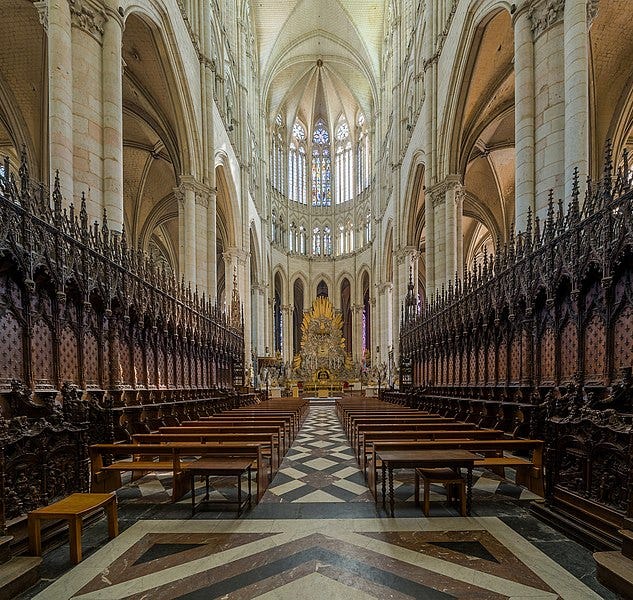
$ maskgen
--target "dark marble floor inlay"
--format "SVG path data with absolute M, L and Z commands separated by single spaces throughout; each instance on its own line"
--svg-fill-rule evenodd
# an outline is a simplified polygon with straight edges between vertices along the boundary
M 369 491 L 333 407 L 313 407 L 260 503 L 237 520 L 234 510 L 205 509 L 190 518 L 190 497 L 171 503 L 172 474 L 150 474 L 133 482 L 128 480 L 118 492 L 121 535 L 95 553 L 108 537 L 104 520 L 86 529 L 83 538 L 85 560 L 70 571 L 67 545 L 45 555 L 45 581 L 18 600 L 97 600 L 113 598 L 124 600 L 192 600 L 218 598 L 234 600 L 323 600 L 418 600 L 498 600 L 514 598 L 581 600 L 616 599 L 596 581 L 591 553 L 535 519 L 528 513 L 528 503 L 535 498 L 530 492 L 492 473 L 477 470 L 473 488 L 473 518 L 462 518 L 447 502 L 441 486 L 431 488 L 431 518 L 424 518 L 420 507 L 413 504 L 413 476 L 405 470 L 395 474 L 396 519 L 388 519 Z M 212 481 L 212 497 L 235 497 L 235 481 L 218 478 Z
M 133 564 L 137 565 L 149 562 L 153 560 L 160 559 L 193 549 L 198 548 L 206 544 L 184 543 L 158 543 L 153 545 L 138 558 Z
M 433 541 L 429 543 L 435 546 L 447 549 L 473 557 L 493 562 L 499 564 L 499 561 L 478 541 Z

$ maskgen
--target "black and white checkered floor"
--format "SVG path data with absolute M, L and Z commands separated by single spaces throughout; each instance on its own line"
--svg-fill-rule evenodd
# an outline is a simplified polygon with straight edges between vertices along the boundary
M 336 416 L 334 407 L 312 407 L 308 416 L 280 468 L 259 504 L 274 503 L 373 503 L 374 499 L 366 485 L 351 448 Z M 118 493 L 120 502 L 127 503 L 144 502 L 157 503 L 168 502 L 170 498 L 172 479 L 171 475 L 159 473 L 148 475 L 121 488 Z M 479 494 L 494 494 L 514 500 L 531 500 L 539 498 L 531 492 L 489 472 L 475 470 L 473 485 L 475 508 Z M 412 503 L 414 493 L 412 475 L 409 471 L 396 472 L 394 484 L 396 503 Z M 215 478 L 212 482 L 212 499 L 235 496 L 235 478 Z M 443 486 L 432 486 L 431 501 L 441 501 L 445 499 Z M 454 509 L 446 507 L 444 514 L 453 514 Z M 188 496 L 177 504 L 191 502 Z

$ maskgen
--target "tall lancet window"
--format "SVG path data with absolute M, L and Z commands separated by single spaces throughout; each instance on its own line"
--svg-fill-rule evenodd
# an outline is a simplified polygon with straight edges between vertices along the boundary
M 331 191 L 331 165 L 330 142 L 329 134 L 323 121 L 319 120 L 316 124 L 313 136 L 312 159 L 312 202 L 313 206 L 330 206 L 332 194 Z
M 306 158 L 305 143 L 306 137 L 305 130 L 299 122 L 295 122 L 292 132 L 292 137 L 289 148 L 288 159 L 288 197 L 295 202 L 306 203 Z
M 369 164 L 370 166 L 369 136 L 367 131 L 365 118 L 362 112 L 358 114 L 357 120 L 358 140 L 356 149 L 357 155 L 356 165 L 357 185 L 358 192 L 362 191 L 369 185 L 370 173 Z
M 335 197 L 337 205 L 338 204 L 351 200 L 353 195 L 352 160 L 352 147 L 350 139 L 350 133 L 348 124 L 343 120 L 336 130 L 336 146 L 335 169 L 335 186 L 336 192 Z
M 284 192 L 284 177 L 283 142 L 282 133 L 283 120 L 281 114 L 278 114 L 275 120 L 272 133 L 271 150 L 271 180 L 273 188 L 281 192 Z

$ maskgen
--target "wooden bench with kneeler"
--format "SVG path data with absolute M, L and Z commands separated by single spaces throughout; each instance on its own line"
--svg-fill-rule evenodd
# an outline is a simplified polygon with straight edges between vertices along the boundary
M 366 475 L 368 486 L 375 496 L 378 476 L 378 470 L 381 466 L 376 459 L 376 454 L 382 451 L 397 450 L 446 450 L 461 449 L 470 451 L 482 456 L 475 461 L 475 467 L 482 467 L 488 469 L 503 469 L 508 466 L 516 469 L 516 484 L 521 485 L 538 495 L 544 496 L 543 448 L 545 443 L 541 440 L 504 438 L 491 440 L 473 439 L 466 439 L 415 441 L 377 441 L 372 444 L 370 457 L 367 462 L 367 470 Z M 516 451 L 514 450 L 532 451 L 531 459 L 522 458 L 514 456 L 504 456 L 504 451 Z
M 269 477 L 271 481 L 283 457 L 278 441 L 278 433 L 234 433 L 230 432 L 222 433 L 211 432 L 199 433 L 190 433 L 184 428 L 175 433 L 165 433 L 133 434 L 132 443 L 144 444 L 178 442 L 201 443 L 214 443 L 222 445 L 240 445 L 245 442 L 254 442 L 262 444 L 262 453 L 264 457 L 270 459 L 270 466 Z
M 109 538 L 112 539 L 118 535 L 118 524 L 116 498 L 116 493 L 75 493 L 46 507 L 40 508 L 28 513 L 28 529 L 29 545 L 31 553 L 36 556 L 41 556 L 41 530 L 40 526 L 42 520 L 67 520 L 69 524 L 70 557 L 73 564 L 78 564 L 82 559 L 81 535 L 82 531 L 82 518 L 100 508 L 104 508 L 108 521 L 108 528 Z
M 261 499 L 267 486 L 267 466 L 262 453 L 261 444 L 245 442 L 231 445 L 212 443 L 169 442 L 162 444 L 96 444 L 89 447 L 91 466 L 91 491 L 112 491 L 121 487 L 121 472 L 143 472 L 160 471 L 173 473 L 172 501 L 176 502 L 188 492 L 187 478 L 183 470 L 183 459 L 214 456 L 219 459 L 240 457 L 252 459 L 257 478 L 257 501 Z M 110 464 L 103 460 L 115 457 L 127 457 L 123 460 L 115 460 Z
M 223 420 L 201 420 L 197 421 L 185 421 L 178 426 L 162 426 L 158 429 L 160 433 L 177 433 L 176 429 L 195 429 L 189 433 L 194 433 L 202 428 L 209 431 L 214 430 L 220 433 L 224 432 L 241 433 L 254 433 L 271 431 L 279 434 L 281 443 L 282 453 L 285 453 L 289 448 L 292 442 L 288 425 L 282 421 L 255 421 L 253 422 L 241 420 L 221 421 Z
M 432 429 L 425 430 L 419 429 L 414 430 L 380 431 L 366 431 L 361 433 L 358 452 L 361 454 L 358 457 L 362 472 L 365 472 L 367 459 L 371 454 L 371 444 L 378 442 L 396 441 L 411 442 L 446 439 L 504 439 L 504 432 L 501 430 L 487 429 L 477 429 L 473 424 L 470 429 L 456 428 L 446 423 L 442 429 L 435 429 L 434 425 Z

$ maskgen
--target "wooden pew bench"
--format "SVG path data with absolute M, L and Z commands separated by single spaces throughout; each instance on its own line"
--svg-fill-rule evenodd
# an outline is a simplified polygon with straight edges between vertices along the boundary
M 97 444 L 89 447 L 91 467 L 91 492 L 114 491 L 121 487 L 121 472 L 145 473 L 154 471 L 173 472 L 172 502 L 176 502 L 188 492 L 187 479 L 182 467 L 183 461 L 204 457 L 227 458 L 242 457 L 252 459 L 257 476 L 257 501 L 263 496 L 268 480 L 267 472 L 269 468 L 262 454 L 261 444 L 242 442 L 238 444 L 222 445 L 215 443 L 169 442 L 162 444 Z
M 452 429 L 447 426 L 446 429 L 433 429 L 425 430 L 421 429 L 413 431 L 408 430 L 402 431 L 366 431 L 362 433 L 359 442 L 359 463 L 363 472 L 365 471 L 366 463 L 372 452 L 371 446 L 373 443 L 395 441 L 407 442 L 430 441 L 446 439 L 454 440 L 467 439 L 503 439 L 505 434 L 502 430 L 482 429 L 477 429 L 473 428 L 469 429 Z
M 224 419 L 210 419 L 190 421 L 185 421 L 178 427 L 183 428 L 202 428 L 213 429 L 221 432 L 224 430 L 232 432 L 242 432 L 246 433 L 250 431 L 254 433 L 268 431 L 272 431 L 279 432 L 281 440 L 282 452 L 286 453 L 291 444 L 291 431 L 287 422 L 280 420 L 276 420 L 270 419 L 264 420 Z M 165 431 L 162 427 L 158 431 Z
M 452 424 L 457 422 L 453 419 L 442 417 L 428 417 L 424 416 L 420 417 L 416 416 L 403 419 L 396 417 L 358 420 L 353 422 L 351 428 L 351 434 L 348 438 L 352 447 L 357 447 L 359 431 L 372 428 L 377 425 L 393 425 L 397 426 L 403 424 L 411 425 L 444 424 Z
M 227 432 L 219 433 L 214 432 L 196 433 L 189 433 L 186 428 L 182 428 L 176 433 L 163 432 L 146 434 L 133 434 L 132 443 L 144 444 L 176 442 L 202 443 L 200 444 L 213 443 L 231 445 L 239 445 L 245 442 L 256 442 L 262 445 L 262 455 L 270 460 L 269 480 L 272 480 L 273 476 L 281 462 L 283 456 L 280 451 L 277 433 L 254 433 L 250 432 L 242 433 Z
M 381 466 L 376 459 L 376 454 L 382 451 L 395 450 L 446 450 L 461 449 L 470 451 L 482 456 L 475 462 L 475 466 L 487 469 L 503 469 L 510 466 L 516 470 L 516 484 L 526 487 L 531 491 L 540 496 L 544 496 L 543 451 L 544 444 L 542 440 L 536 440 L 504 438 L 490 440 L 472 439 L 421 441 L 416 442 L 404 441 L 378 441 L 371 444 L 371 449 L 367 460 L 365 474 L 370 488 L 376 498 L 377 488 L 378 472 Z M 532 455 L 530 459 L 511 456 L 504 454 L 515 450 L 531 451 Z

